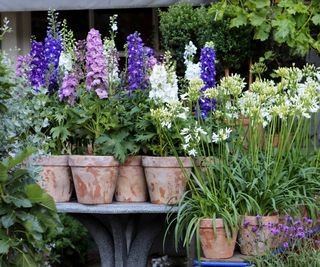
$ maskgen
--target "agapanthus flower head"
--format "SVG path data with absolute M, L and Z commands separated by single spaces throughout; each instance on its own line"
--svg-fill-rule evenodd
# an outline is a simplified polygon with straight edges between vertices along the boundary
M 102 42 L 100 32 L 94 29 L 91 29 L 88 34 L 87 38 L 86 49 L 86 86 L 87 90 L 94 90 L 100 98 L 106 98 L 108 94 L 107 93 L 107 70 L 106 61 L 104 55 L 104 50 Z
M 31 43 L 30 58 L 31 58 L 30 67 L 29 79 L 31 84 L 35 89 L 37 91 L 39 87 L 44 86 L 45 84 L 46 64 L 44 53 L 44 47 L 42 42 L 38 42 L 34 41 Z
M 72 73 L 66 73 L 63 79 L 62 85 L 59 91 L 59 100 L 62 101 L 66 98 L 68 99 L 68 103 L 72 105 L 73 105 L 76 98 L 76 91 L 78 84 L 78 82 L 76 74 Z
M 201 49 L 201 54 L 200 58 L 201 64 L 201 77 L 205 84 L 205 85 L 202 89 L 202 90 L 206 90 L 206 89 L 211 87 L 215 87 L 215 83 L 216 69 L 215 65 L 216 55 L 215 49 L 213 47 L 212 43 L 207 43 L 205 47 Z
M 146 63 L 145 59 L 146 57 L 144 49 L 144 45 L 141 38 L 139 32 L 134 32 L 136 33 L 130 34 L 127 38 L 128 60 L 128 88 L 129 92 L 134 91 L 139 89 L 142 90 L 146 89 L 148 84 Z

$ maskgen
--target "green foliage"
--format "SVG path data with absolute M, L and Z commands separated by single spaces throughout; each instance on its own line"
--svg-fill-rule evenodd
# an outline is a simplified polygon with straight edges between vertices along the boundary
M 183 64 L 183 56 L 185 45 L 189 43 L 191 39 L 198 48 L 205 44 L 200 43 L 199 37 L 199 33 L 206 28 L 208 17 L 206 8 L 202 7 L 198 8 L 193 8 L 191 4 L 183 3 L 179 3 L 169 7 L 168 11 L 160 12 L 160 28 L 162 39 L 162 43 L 165 50 L 169 50 L 174 58 L 177 59 L 177 64 L 178 70 L 182 68 Z M 205 40 L 209 42 L 209 39 Z
M 319 23 L 320 1 L 281 0 L 277 1 L 261 0 L 257 1 L 253 0 L 244 1 L 240 0 L 223 0 L 214 4 L 211 8 L 211 13 L 218 19 L 222 19 L 225 14 L 231 17 L 230 24 L 230 28 L 238 28 L 244 26 L 252 27 L 254 34 L 254 39 L 259 40 L 264 42 L 271 38 L 278 44 L 285 44 L 292 49 L 293 53 L 300 55 L 304 55 L 308 53 L 311 47 L 320 53 L 320 39 Z
M 22 162 L 28 159 L 34 151 L 33 149 L 25 149 L 22 153 L 15 156 L 6 158 L 0 162 L 0 213 L 1 217 L 0 224 L 0 266 L 16 266 L 37 267 L 43 266 L 44 256 L 47 252 L 45 241 L 48 234 L 59 230 L 60 222 L 55 205 L 54 200 L 46 193 L 41 189 L 39 185 L 35 184 L 28 170 L 21 167 Z
M 63 231 L 59 232 L 54 232 L 48 236 L 47 242 L 50 248 L 50 253 L 48 256 L 48 261 L 55 266 L 56 264 L 60 267 L 79 266 L 84 266 L 86 259 L 86 255 L 91 240 L 88 232 L 85 227 L 76 220 L 71 217 L 67 215 L 60 215 L 61 221 L 63 227 Z

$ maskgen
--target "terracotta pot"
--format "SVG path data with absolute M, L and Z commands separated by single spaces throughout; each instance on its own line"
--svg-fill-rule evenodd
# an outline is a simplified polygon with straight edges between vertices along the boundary
M 118 177 L 119 166 L 119 162 L 112 156 L 80 156 L 74 155 L 69 157 L 69 164 L 71 167 L 77 198 L 79 203 L 88 204 L 106 204 L 112 202 L 116 186 L 116 182 Z
M 153 157 L 145 156 L 141 158 L 144 169 L 150 197 L 152 203 L 157 204 L 167 204 L 172 205 L 177 204 L 180 200 L 186 189 L 186 180 L 187 178 L 185 174 L 190 175 L 192 167 L 192 163 L 190 159 L 185 157 L 180 158 L 185 169 L 181 169 L 178 160 L 174 157 Z
M 132 156 L 128 157 L 124 164 L 120 165 L 119 170 L 119 176 L 117 182 L 116 190 L 115 195 L 117 202 L 142 202 L 146 201 L 148 196 L 147 189 L 146 181 L 142 164 L 142 156 Z
M 232 257 L 234 252 L 236 242 L 237 234 L 236 229 L 234 229 L 232 237 L 228 241 L 222 219 L 216 219 L 216 231 L 214 236 L 213 228 L 212 219 L 202 219 L 200 222 L 200 238 L 202 250 L 205 258 L 214 259 L 224 259 Z
M 279 218 L 278 214 L 273 216 L 262 216 L 258 223 L 256 216 L 244 216 L 244 223 L 241 227 L 239 233 L 239 238 L 240 250 L 242 254 L 255 256 L 256 255 L 263 255 L 268 249 L 277 247 L 279 242 L 276 242 L 270 232 L 271 228 L 266 225 L 271 224 L 275 225 L 279 223 Z
M 70 169 L 68 163 L 68 156 L 62 155 L 60 156 L 50 156 L 41 158 L 36 161 L 36 165 L 42 166 L 43 169 L 41 175 L 43 179 L 39 183 L 42 188 L 50 195 L 51 195 L 56 202 L 68 202 L 70 199 L 72 191 L 72 183 L 71 185 L 72 178 Z

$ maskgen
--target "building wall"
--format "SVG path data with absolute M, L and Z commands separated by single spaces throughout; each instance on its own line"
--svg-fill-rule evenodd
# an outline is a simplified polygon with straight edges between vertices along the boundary
M 12 32 L 8 33 L 2 41 L 1 43 L 1 47 L 4 52 L 8 54 L 9 58 L 12 60 L 16 59 L 17 55 L 21 54 L 25 54 L 29 52 L 30 48 L 31 26 L 31 12 L 2 12 L 1 15 L 1 22 L 6 16 L 8 19 L 10 28 L 12 28 Z

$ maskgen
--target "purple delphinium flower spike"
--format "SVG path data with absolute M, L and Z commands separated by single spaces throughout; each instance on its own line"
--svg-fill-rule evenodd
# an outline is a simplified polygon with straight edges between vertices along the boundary
M 59 86 L 58 83 L 59 75 L 59 71 L 58 67 L 59 63 L 60 55 L 62 51 L 62 38 L 60 32 L 60 23 L 58 20 L 58 14 L 54 11 L 49 10 L 48 15 L 48 22 L 47 33 L 44 44 L 44 54 L 46 62 L 46 75 L 48 78 L 47 87 L 48 85 L 48 93 L 51 94 L 58 90 Z
M 139 32 L 134 32 L 136 33 L 130 34 L 127 38 L 128 60 L 128 87 L 129 93 L 138 89 L 143 90 L 147 88 L 148 82 L 146 70 L 145 61 L 146 53 L 150 53 L 151 50 L 144 51 L 144 45 L 141 38 Z
M 44 47 L 42 42 L 38 42 L 34 41 L 31 43 L 30 58 L 31 58 L 30 67 L 29 79 L 31 84 L 35 89 L 38 92 L 38 88 L 45 85 L 45 80 L 46 64 L 44 54 Z
M 30 68 L 31 58 L 29 54 L 25 55 L 20 55 L 17 57 L 16 72 L 16 76 L 21 77 L 27 77 L 30 71 Z
M 74 72 L 77 77 L 78 81 L 80 81 L 80 82 L 85 80 L 85 63 L 84 63 L 86 59 L 86 40 L 80 40 L 76 42 L 75 53 L 75 57 Z
M 211 88 L 215 87 L 215 79 L 216 73 L 215 62 L 216 58 L 215 49 L 211 46 L 208 45 L 201 49 L 201 54 L 200 58 L 201 64 L 201 77 L 204 82 L 205 86 L 201 90 L 206 90 L 207 88 Z
M 76 89 L 78 85 L 78 82 L 76 74 L 72 73 L 68 73 L 70 74 L 66 74 L 63 79 L 62 85 L 59 91 L 59 100 L 61 101 L 65 99 L 63 98 L 68 98 L 68 103 L 71 105 L 73 105 L 76 97 Z
M 86 42 L 86 86 L 87 90 L 94 90 L 101 99 L 108 97 L 107 88 L 108 84 L 107 83 L 107 68 L 106 61 L 104 55 L 104 50 L 103 45 L 99 31 L 95 30 L 96 29 L 91 29 L 88 34 Z

